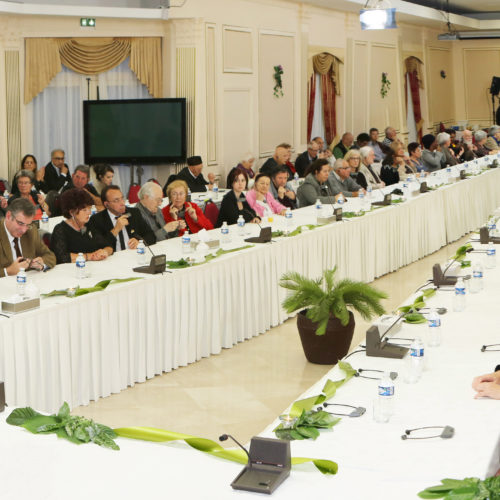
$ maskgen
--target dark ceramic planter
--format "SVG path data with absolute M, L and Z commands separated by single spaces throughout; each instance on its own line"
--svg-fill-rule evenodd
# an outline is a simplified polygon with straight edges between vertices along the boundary
M 314 323 L 306 317 L 306 310 L 302 310 L 297 316 L 297 324 L 304 352 L 306 357 L 309 362 L 317 364 L 335 364 L 347 354 L 353 337 L 355 323 L 353 314 L 349 311 L 349 323 L 344 327 L 337 318 L 330 318 L 324 335 L 316 335 L 317 323 Z

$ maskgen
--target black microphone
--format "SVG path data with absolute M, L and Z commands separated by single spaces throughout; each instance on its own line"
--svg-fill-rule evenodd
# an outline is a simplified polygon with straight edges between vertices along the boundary
M 250 469 L 252 465 L 251 460 L 249 453 L 245 447 L 240 443 L 231 435 L 227 434 L 224 434 L 219 437 L 219 441 L 223 442 L 230 438 L 245 452 L 248 458 L 248 466 Z
M 334 205 L 335 203 L 335 199 L 333 195 L 333 193 L 331 193 L 330 186 L 326 182 L 322 187 L 322 189 L 326 190 L 327 196 L 331 201 L 330 204 L 332 208 L 332 215 L 335 215 L 335 209 Z

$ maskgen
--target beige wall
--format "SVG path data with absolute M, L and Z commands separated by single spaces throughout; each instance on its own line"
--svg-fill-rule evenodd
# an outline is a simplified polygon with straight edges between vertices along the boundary
M 67 17 L 0 15 L 0 176 L 5 175 L 9 152 L 19 148 L 12 131 L 16 129 L 16 122 L 6 118 L 16 111 L 11 101 L 17 94 L 12 92 L 12 73 L 16 67 L 13 51 L 19 54 L 19 81 L 22 89 L 24 74 L 24 38 L 30 36 L 161 36 L 164 40 L 164 96 L 186 96 L 189 101 L 190 118 L 189 125 L 191 150 L 205 157 L 208 170 L 225 175 L 244 153 L 251 151 L 262 161 L 270 154 L 275 144 L 284 141 L 291 142 L 298 153 L 304 149 L 306 137 L 307 84 L 311 69 L 311 56 L 326 49 L 344 61 L 340 73 L 341 94 L 337 99 L 337 121 L 339 134 L 347 130 L 357 134 L 374 125 L 380 129 L 390 124 L 405 138 L 407 133 L 404 85 L 404 58 L 414 54 L 424 61 L 424 86 L 421 95 L 425 131 L 431 130 L 441 121 L 451 124 L 467 119 L 473 124 L 489 125 L 490 111 L 487 90 L 492 76 L 500 73 L 500 42 L 490 41 L 439 43 L 436 38 L 438 31 L 422 26 L 402 24 L 398 30 L 361 31 L 356 14 L 278 0 L 191 0 L 181 8 L 170 9 L 168 21 L 117 19 L 99 19 L 95 30 L 85 31 L 79 28 L 79 19 Z M 19 102 L 20 116 L 20 150 L 23 155 L 31 149 L 31 127 L 23 104 Z M 284 98 L 274 98 L 272 68 L 276 64 L 284 65 Z M 388 72 L 391 88 L 385 100 L 380 97 L 381 72 Z M 443 80 L 438 74 L 444 68 L 448 77 Z M 10 98 L 8 107 L 5 96 L 8 89 Z

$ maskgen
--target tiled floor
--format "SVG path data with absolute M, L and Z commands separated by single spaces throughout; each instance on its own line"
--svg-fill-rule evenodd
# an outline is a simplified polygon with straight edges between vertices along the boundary
M 248 442 L 252 436 L 260 432 L 309 387 L 327 372 L 331 367 L 311 364 L 304 358 L 294 318 L 283 324 L 260 336 L 225 350 L 220 354 L 163 375 L 107 398 L 101 399 L 85 407 L 76 407 L 72 413 L 88 416 L 99 422 L 113 427 L 128 426 L 150 426 L 215 439 L 222 433 L 231 433 L 243 442 Z M 431 275 L 432 263 L 445 261 L 468 237 L 464 238 L 421 260 L 375 281 L 374 285 L 388 293 L 389 298 L 385 303 L 386 311 L 392 311 Z M 368 325 L 356 317 L 356 326 L 352 348 L 362 341 Z

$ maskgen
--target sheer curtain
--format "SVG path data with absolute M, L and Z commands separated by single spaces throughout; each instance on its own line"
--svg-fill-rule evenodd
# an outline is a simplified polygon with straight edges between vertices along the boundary
M 318 72 L 314 74 L 316 81 L 316 90 L 314 102 L 314 110 L 312 126 L 311 133 L 311 139 L 315 137 L 322 137 L 325 141 L 325 131 L 324 116 L 322 94 L 322 87 L 321 76 Z
M 407 86 L 407 118 L 408 138 L 408 142 L 418 142 L 417 125 L 415 119 L 413 103 L 409 78 L 409 74 L 407 72 L 406 76 L 407 82 L 406 88 Z
M 77 164 L 84 163 L 83 134 L 83 102 L 89 96 L 89 77 L 74 72 L 63 66 L 63 70 L 51 81 L 50 85 L 27 106 L 27 117 L 32 116 L 31 122 L 33 142 L 32 152 L 37 158 L 40 166 L 45 165 L 50 159 L 50 151 L 56 148 L 62 148 L 66 154 L 66 162 L 70 167 L 71 172 Z M 145 99 L 151 97 L 146 88 L 129 68 L 127 59 L 117 67 L 107 72 L 91 77 L 90 84 L 90 98 L 94 100 L 98 94 L 100 99 Z M 130 181 L 130 168 L 126 166 L 113 166 L 115 173 L 114 182 L 126 191 Z M 151 177 L 156 177 L 156 167 L 144 167 L 143 182 Z

